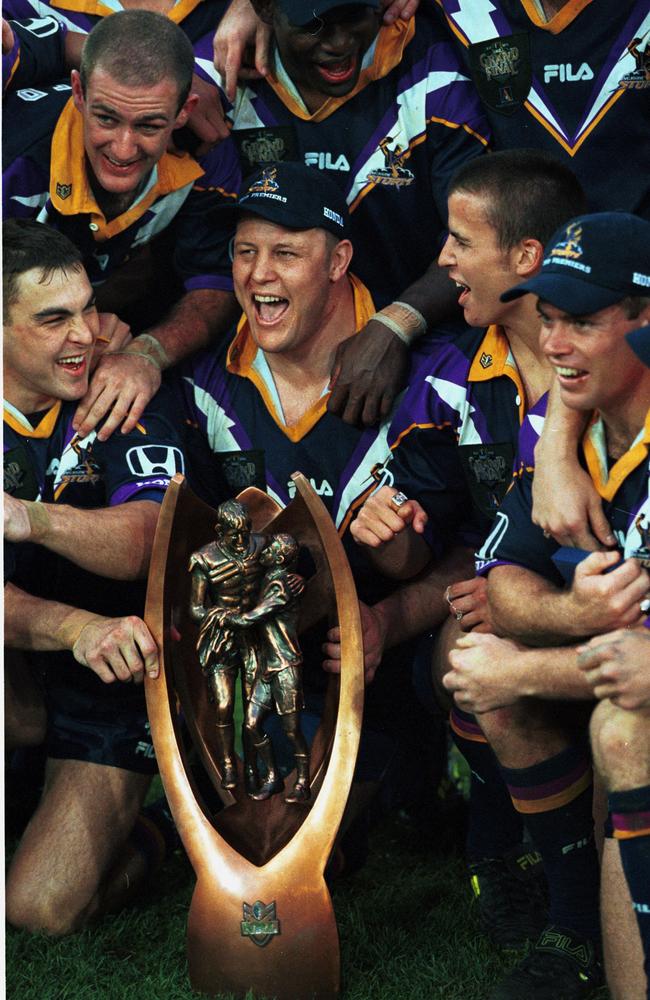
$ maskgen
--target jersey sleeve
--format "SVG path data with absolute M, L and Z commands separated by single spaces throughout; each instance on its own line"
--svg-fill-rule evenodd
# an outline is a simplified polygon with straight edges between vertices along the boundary
M 52 83 L 65 77 L 67 72 L 65 62 L 64 44 L 67 28 L 53 16 L 8 21 L 14 36 L 14 44 L 11 52 L 3 56 L 3 93 L 10 86 L 14 89 L 34 87 L 44 83 Z

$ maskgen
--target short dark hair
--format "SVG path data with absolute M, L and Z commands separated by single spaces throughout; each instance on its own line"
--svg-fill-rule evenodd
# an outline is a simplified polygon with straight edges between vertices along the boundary
M 579 181 L 571 169 L 551 154 L 534 149 L 512 149 L 482 155 L 464 163 L 451 179 L 448 194 L 462 191 L 486 198 L 486 211 L 489 224 L 496 230 L 499 247 L 506 252 L 524 238 L 534 238 L 544 245 L 564 222 L 587 211 L 586 197 Z
M 177 85 L 179 95 L 178 110 L 182 107 L 190 91 L 194 69 L 194 56 L 191 43 L 180 27 L 164 15 L 144 10 L 120 11 L 101 19 L 89 34 L 82 51 L 80 70 L 81 83 L 84 95 L 87 91 L 88 81 L 98 65 L 116 79 L 130 86 L 152 86 L 167 78 L 172 79 Z
M 21 275 L 35 268 L 41 268 L 40 284 L 48 281 L 56 270 L 79 272 L 83 269 L 82 254 L 69 238 L 52 227 L 32 220 L 22 219 L 7 219 L 3 223 L 3 322 L 9 323 L 9 307 L 18 299 L 18 280 Z
M 251 531 L 251 522 L 246 507 L 242 504 L 235 500 L 228 500 L 221 503 L 216 509 L 217 519 L 215 527 L 215 531 L 218 537 L 220 537 L 229 530 Z

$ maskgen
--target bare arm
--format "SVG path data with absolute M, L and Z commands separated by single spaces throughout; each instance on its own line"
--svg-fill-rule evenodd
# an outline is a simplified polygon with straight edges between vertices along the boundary
M 543 430 L 535 449 L 535 473 L 533 481 L 533 521 L 562 545 L 594 550 L 615 544 L 615 539 L 603 511 L 601 500 L 588 473 L 580 466 L 577 456 L 577 448 L 589 414 L 567 408 L 562 402 L 555 381 L 551 388 Z
M 78 662 L 92 670 L 107 684 L 116 680 L 141 682 L 145 671 L 150 678 L 158 675 L 158 656 L 156 644 L 144 622 L 135 616 L 126 616 L 112 619 L 57 602 L 34 597 L 9 582 L 4 588 L 5 622 L 5 644 L 11 648 L 49 652 L 70 650 Z
M 640 625 L 647 615 L 640 610 L 640 603 L 646 596 L 650 583 L 647 573 L 635 559 L 629 559 L 610 572 L 605 572 L 620 560 L 617 552 L 594 552 L 577 566 L 571 588 L 563 590 L 536 573 L 518 566 L 497 566 L 490 572 L 488 580 L 488 598 L 496 631 L 527 643 L 537 645 L 552 645 L 618 628 Z
M 106 440 L 120 424 L 121 432 L 128 433 L 134 428 L 148 403 L 160 386 L 161 371 L 207 345 L 215 338 L 225 333 L 237 317 L 239 311 L 234 297 L 231 293 L 210 289 L 198 289 L 186 293 L 175 306 L 164 321 L 148 330 L 117 353 L 107 353 L 101 359 L 93 375 L 88 391 L 79 404 L 74 420 L 74 427 L 81 436 L 88 434 L 106 414 L 111 412 L 98 434 L 99 440 Z
M 7 541 L 20 542 L 29 541 L 41 545 L 66 558 L 85 570 L 113 579 L 130 580 L 143 578 L 147 573 L 160 505 L 150 500 L 133 501 L 113 507 L 86 510 L 64 505 L 17 500 L 5 493 L 4 514 L 4 533 Z
M 415 500 L 409 500 L 397 510 L 391 505 L 391 498 L 398 492 L 392 487 L 384 486 L 367 499 L 351 526 L 351 535 L 357 543 L 368 548 L 368 553 L 373 563 L 382 573 L 395 579 L 409 579 L 422 570 L 431 561 L 431 550 L 422 537 L 428 518 L 420 504 Z
M 645 628 L 629 630 L 620 630 L 593 638 L 587 645 L 578 648 L 578 665 L 594 696 L 599 699 L 607 698 L 620 708 L 627 710 L 636 710 L 650 707 L 650 632 Z

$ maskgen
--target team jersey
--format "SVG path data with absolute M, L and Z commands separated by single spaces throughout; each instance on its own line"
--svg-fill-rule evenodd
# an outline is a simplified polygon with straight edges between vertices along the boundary
M 472 544 L 483 539 L 511 482 L 515 467 L 519 431 L 526 412 L 525 391 L 507 338 L 501 327 L 491 326 L 486 330 L 470 330 L 453 342 L 440 347 L 435 355 L 419 368 L 396 413 L 388 433 L 392 455 L 381 483 L 392 486 L 419 501 L 429 516 L 424 537 L 434 552 L 458 529 L 462 541 Z M 530 411 L 535 415 L 540 405 L 539 401 Z
M 9 22 L 13 35 L 13 45 L 10 51 L 2 54 L 2 68 L 3 94 L 11 84 L 16 88 L 25 87 L 32 87 L 43 82 L 50 83 L 59 77 L 65 64 L 64 43 L 67 30 L 56 18 L 49 14 L 40 18 L 30 18 L 22 23 Z
M 263 352 L 256 349 L 243 317 L 234 340 L 212 351 L 201 352 L 181 367 L 174 381 L 189 425 L 197 430 L 194 443 L 187 446 L 190 475 L 197 475 L 199 465 L 217 466 L 220 479 L 197 486 L 207 499 L 221 493 L 231 496 L 252 485 L 264 490 L 283 507 L 296 495 L 291 475 L 298 470 L 306 476 L 330 514 L 340 534 L 347 542 L 349 522 L 375 484 L 371 470 L 386 460 L 388 419 L 379 426 L 363 430 L 347 424 L 326 410 L 327 394 L 323 394 L 295 425 L 286 426 L 274 381 Z M 361 330 L 375 310 L 367 289 L 352 276 L 356 328 Z M 348 553 L 366 599 L 370 601 L 372 574 L 360 549 L 350 542 Z M 201 442 L 207 442 L 210 454 L 209 464 L 200 460 Z
M 144 189 L 128 210 L 108 221 L 94 198 L 86 170 L 82 117 L 73 104 L 68 84 L 59 84 L 41 91 L 11 92 L 4 102 L 3 199 L 5 217 L 33 217 L 62 231 L 81 249 L 89 277 L 94 286 L 102 283 L 131 253 L 174 225 L 174 265 L 186 291 L 207 288 L 231 291 L 232 284 L 227 236 L 219 237 L 215 219 L 218 206 L 235 198 L 238 185 L 238 163 L 231 141 L 221 143 L 199 162 L 186 153 L 177 156 L 166 152 L 152 170 Z M 56 107 L 67 98 L 63 111 Z
M 66 30 L 86 34 L 105 16 L 126 9 L 119 0 L 56 0 L 52 3 L 47 3 L 42 0 L 4 0 L 3 13 L 5 18 L 30 21 L 34 24 L 52 18 Z M 201 45 L 197 50 L 203 53 L 212 41 L 217 26 L 227 6 L 226 0 L 174 0 L 166 16 L 180 26 L 194 46 Z M 208 79 L 201 66 L 197 64 L 196 71 L 203 79 Z
M 627 452 L 614 462 L 607 455 L 606 435 L 602 420 L 596 414 L 585 433 L 582 443 L 582 459 L 602 500 L 604 511 L 624 558 L 637 557 L 650 566 L 650 511 L 648 457 L 650 446 L 650 410 L 645 425 Z M 483 576 L 496 566 L 507 564 L 521 565 L 562 586 L 563 578 L 552 559 L 560 546 L 551 538 L 546 538 L 542 530 L 532 522 L 532 485 L 534 470 L 534 446 L 543 426 L 543 412 L 526 422 L 522 429 L 519 470 L 513 485 L 496 517 L 494 528 L 477 557 L 477 568 Z
M 437 0 L 479 91 L 492 129 L 494 148 L 541 148 L 566 158 L 587 192 L 591 211 L 622 210 L 650 218 L 650 17 L 647 0 L 614 3 L 609 0 L 569 0 L 548 23 L 540 15 L 537 0 Z
M 253 81 L 238 89 L 236 101 L 229 112 L 241 157 L 243 175 L 274 160 L 298 160 L 328 173 L 343 189 L 351 212 L 351 237 L 355 250 L 355 269 L 379 306 L 386 305 L 422 274 L 437 255 L 445 227 L 447 187 L 452 174 L 463 161 L 484 151 L 488 130 L 474 89 L 432 9 L 408 21 L 382 27 L 364 58 L 359 83 L 352 93 L 339 99 L 328 99 L 316 113 L 310 115 L 275 52 L 273 74 L 265 80 Z M 222 85 L 212 65 L 211 47 L 205 54 L 202 65 Z

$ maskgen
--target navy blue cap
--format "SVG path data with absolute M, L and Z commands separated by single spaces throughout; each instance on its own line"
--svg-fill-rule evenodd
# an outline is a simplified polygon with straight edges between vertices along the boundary
M 304 25 L 332 9 L 337 7 L 350 6 L 363 6 L 379 10 L 380 4 L 379 0 L 366 0 L 366 2 L 355 4 L 353 0 L 310 0 L 276 0 L 277 7 L 284 13 L 290 24 L 300 26 Z
M 317 169 L 298 162 L 284 161 L 270 164 L 246 178 L 236 204 L 219 208 L 220 218 L 232 214 L 236 219 L 245 213 L 250 213 L 287 228 L 302 230 L 314 228 L 324 229 L 341 239 L 347 238 L 349 215 L 345 197 L 335 182 Z
M 643 363 L 650 368 L 650 325 L 645 325 L 626 334 L 626 339 L 634 352 Z
M 575 218 L 558 229 L 547 245 L 541 271 L 534 277 L 502 294 L 501 301 L 508 302 L 530 292 L 559 309 L 573 315 L 589 315 L 615 304 L 628 296 L 650 295 L 650 222 L 631 214 L 620 212 L 604 212 Z

